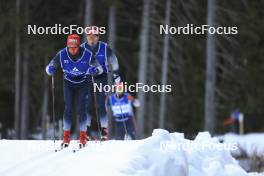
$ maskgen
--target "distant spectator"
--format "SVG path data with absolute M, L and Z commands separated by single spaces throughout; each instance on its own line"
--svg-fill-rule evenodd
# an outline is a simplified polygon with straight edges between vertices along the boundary
M 228 126 L 230 131 L 230 132 L 239 133 L 239 119 L 242 118 L 243 115 L 239 108 L 235 109 L 235 110 L 231 112 L 230 117 L 224 121 L 223 125 L 226 126 Z

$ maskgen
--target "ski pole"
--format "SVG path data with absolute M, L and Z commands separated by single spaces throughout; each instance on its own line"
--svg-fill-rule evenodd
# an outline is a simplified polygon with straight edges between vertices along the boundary
M 55 90 L 54 81 L 54 77 L 52 74 L 52 112 L 53 110 L 52 115 L 53 129 L 53 137 L 54 147 L 55 145 Z
M 95 84 L 94 80 L 94 76 L 92 74 L 92 80 L 93 88 L 94 102 L 95 109 L 96 113 L 97 125 L 99 133 L 100 141 L 102 137 L 101 131 L 101 128 L 99 122 L 99 118 L 97 106 L 97 102 L 96 93 L 94 89 L 94 84 Z

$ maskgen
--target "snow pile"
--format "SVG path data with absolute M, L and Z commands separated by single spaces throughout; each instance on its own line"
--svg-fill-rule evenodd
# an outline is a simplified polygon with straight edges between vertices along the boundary
M 228 150 L 224 149 L 224 144 L 220 144 L 216 138 L 212 138 L 208 132 L 199 133 L 194 141 L 185 139 L 182 133 L 170 133 L 165 130 L 158 129 L 154 131 L 152 136 L 143 140 L 129 141 L 117 141 L 113 140 L 102 142 L 89 142 L 87 147 L 75 153 L 72 152 L 72 147 L 76 146 L 76 141 L 71 142 L 70 147 L 59 152 L 55 153 L 53 147 L 53 141 L 20 141 L 0 140 L 0 176 L 18 176 L 22 175 L 33 176 L 45 175 L 54 176 L 71 176 L 76 175 L 80 176 L 84 175 L 105 176 L 123 176 L 127 175 L 132 176 L 204 176 L 242 176 L 253 175 L 247 173 L 238 165 L 237 161 L 233 158 Z M 59 146 L 60 141 L 56 142 Z
M 122 172 L 124 175 L 149 176 L 175 176 L 176 173 L 179 176 L 233 176 L 237 175 L 241 176 L 248 175 L 238 164 L 236 160 L 231 156 L 229 151 L 224 149 L 223 144 L 219 143 L 217 138 L 211 138 L 208 132 L 199 133 L 195 140 L 191 141 L 191 140 L 184 139 L 183 134 L 177 133 L 168 133 L 167 131 L 158 129 L 153 131 L 153 136 L 142 141 L 135 154 L 131 162 L 129 163 L 128 168 L 123 169 Z
M 233 144 L 237 145 L 236 150 L 231 150 L 231 154 L 239 160 L 239 164 L 247 171 L 252 171 L 263 172 L 263 176 L 264 174 L 264 143 L 263 138 L 264 140 L 264 134 L 262 133 L 258 133 L 254 134 L 255 133 L 251 134 L 243 135 L 231 134 L 227 134 L 221 137 L 221 140 L 226 144 Z
M 256 156 L 264 158 L 264 134 L 262 133 L 255 133 L 244 135 L 231 134 L 227 134 L 223 136 L 223 142 L 227 144 L 236 143 L 238 147 L 237 150 L 231 151 L 234 156 L 240 156 L 244 154 L 245 154 L 250 157 Z

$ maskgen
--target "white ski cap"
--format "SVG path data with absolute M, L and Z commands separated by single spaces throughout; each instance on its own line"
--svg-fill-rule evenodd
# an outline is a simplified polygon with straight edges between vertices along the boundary
M 88 26 L 90 27 L 87 27 L 86 26 L 85 31 L 87 35 L 93 35 L 91 34 L 95 35 L 99 35 L 99 27 L 95 26 Z

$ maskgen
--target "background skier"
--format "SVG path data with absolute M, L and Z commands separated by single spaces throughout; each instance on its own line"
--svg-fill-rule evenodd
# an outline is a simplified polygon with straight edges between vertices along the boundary
M 116 55 L 114 53 L 105 42 L 99 41 L 99 28 L 95 26 L 91 26 L 87 32 L 87 42 L 83 43 L 81 46 L 92 52 L 91 66 L 91 74 L 93 75 L 95 84 L 104 86 L 108 84 L 108 73 L 111 72 L 113 73 L 113 78 L 115 83 L 119 83 L 121 79 L 118 73 L 119 66 Z M 108 120 L 105 105 L 106 94 L 103 90 L 102 92 L 96 91 L 96 107 L 98 111 L 98 115 L 100 120 L 101 130 L 101 138 L 105 141 L 108 137 Z M 91 124 L 93 108 L 95 103 L 93 86 L 91 84 L 89 87 L 88 97 L 93 97 L 88 99 L 88 114 L 87 112 L 88 120 L 88 133 L 89 135 Z
M 116 93 L 108 97 L 106 101 L 106 106 L 110 108 L 113 114 L 115 122 L 115 139 L 118 140 L 123 140 L 125 137 L 127 135 L 134 139 L 136 138 L 136 121 L 135 116 L 133 112 L 133 107 L 139 107 L 139 101 L 133 97 L 133 96 L 128 93 L 124 92 L 124 88 L 122 83 L 120 83 L 116 85 Z

